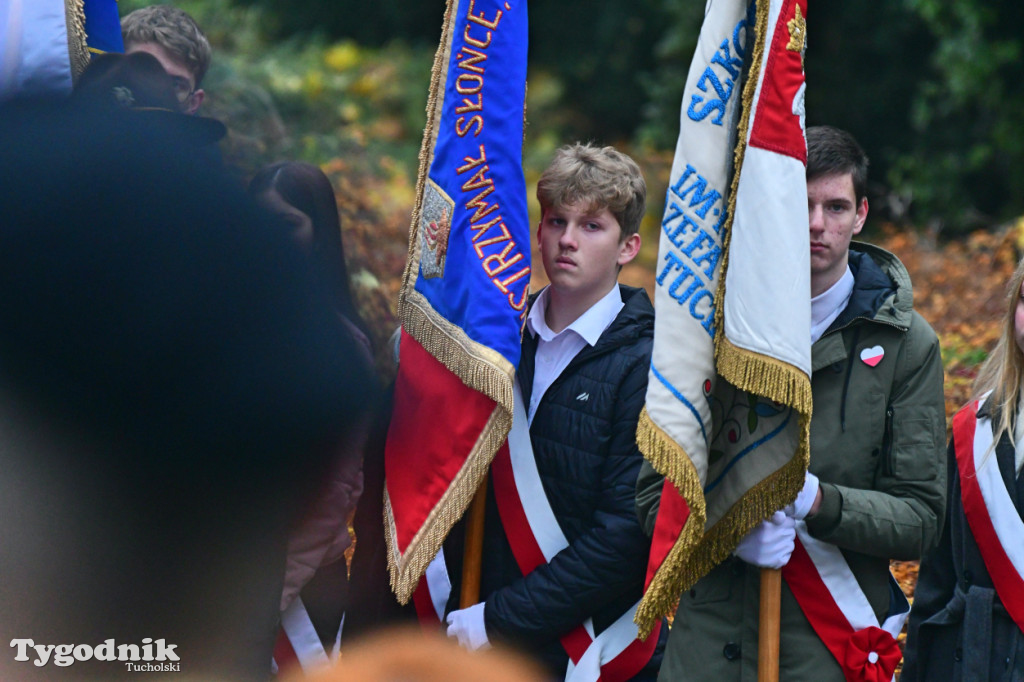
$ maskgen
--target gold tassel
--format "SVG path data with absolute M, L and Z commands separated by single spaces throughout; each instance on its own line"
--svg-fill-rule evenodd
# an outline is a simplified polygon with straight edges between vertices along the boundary
M 727 558 L 741 539 L 755 526 L 774 512 L 793 501 L 803 486 L 804 476 L 809 460 L 809 438 L 810 416 L 802 413 L 799 418 L 800 444 L 794 456 L 778 470 L 749 489 L 717 523 L 705 533 L 683 567 L 680 593 L 688 589 L 720 563 Z

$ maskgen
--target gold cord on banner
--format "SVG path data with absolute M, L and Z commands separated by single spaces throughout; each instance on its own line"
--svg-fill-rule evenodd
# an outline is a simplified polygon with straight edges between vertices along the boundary
M 87 35 L 85 29 L 85 13 L 84 0 L 65 0 L 65 11 L 69 58 L 72 78 L 72 82 L 77 82 L 78 78 L 88 65 L 90 58 L 87 43 Z

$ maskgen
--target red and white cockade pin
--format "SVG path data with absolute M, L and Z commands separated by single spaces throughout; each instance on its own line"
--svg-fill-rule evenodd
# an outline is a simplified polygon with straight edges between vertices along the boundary
M 877 345 L 872 347 L 863 349 L 860 354 L 860 359 L 866 364 L 871 367 L 875 367 L 880 363 L 884 356 L 884 350 L 882 346 Z

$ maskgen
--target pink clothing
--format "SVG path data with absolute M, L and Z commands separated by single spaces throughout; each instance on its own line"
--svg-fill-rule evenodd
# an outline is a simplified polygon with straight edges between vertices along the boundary
M 280 607 L 283 612 L 313 577 L 319 568 L 344 559 L 344 552 L 353 544 L 348 529 L 348 521 L 363 492 L 363 454 L 368 434 L 372 411 L 368 408 L 362 418 L 355 420 L 355 426 L 338 445 L 329 476 L 318 497 L 312 502 L 305 517 L 289 538 L 284 583 Z M 362 349 L 363 360 L 369 365 L 373 365 L 369 340 L 358 328 L 346 319 L 342 318 Z

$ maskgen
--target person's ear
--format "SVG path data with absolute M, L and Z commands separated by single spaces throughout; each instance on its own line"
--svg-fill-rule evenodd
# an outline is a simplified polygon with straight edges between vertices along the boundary
M 196 89 L 190 96 L 186 109 L 186 113 L 192 115 L 196 114 L 205 98 L 205 91 L 202 89 Z
M 641 237 L 639 233 L 633 233 L 626 237 L 620 245 L 619 255 L 616 262 L 620 266 L 627 264 L 636 257 L 640 249 L 642 241 Z
M 865 223 L 869 208 L 867 198 L 866 196 L 862 198 L 857 207 L 856 217 L 854 227 L 852 233 L 855 235 L 860 233 Z

